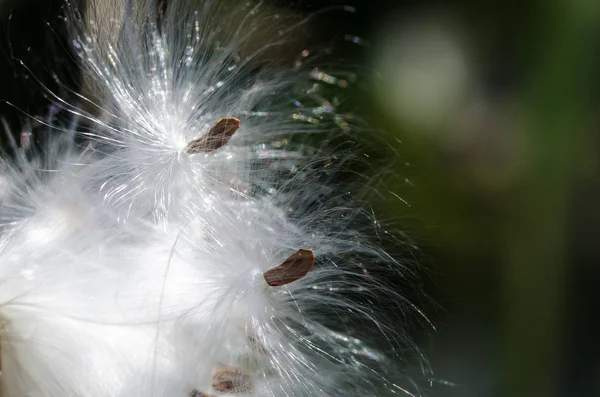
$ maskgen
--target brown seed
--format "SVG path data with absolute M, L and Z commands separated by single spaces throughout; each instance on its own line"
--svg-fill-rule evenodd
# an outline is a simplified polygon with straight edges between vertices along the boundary
M 203 392 L 197 389 L 193 389 L 188 395 L 190 397 L 214 397 L 214 396 Z
M 223 368 L 218 368 L 213 371 L 212 383 L 212 387 L 216 390 L 222 393 L 250 393 L 252 390 L 252 380 L 251 376 L 247 371 L 238 368 L 222 367 Z
M 284 261 L 282 264 L 267 271 L 263 275 L 269 286 L 280 286 L 288 284 L 300 279 L 305 276 L 314 264 L 315 258 L 313 251 L 306 249 L 299 249 Z
M 222 118 L 217 121 L 214 126 L 210 128 L 207 132 L 200 137 L 189 142 L 186 148 L 186 152 L 189 154 L 206 153 L 216 150 L 224 146 L 240 127 L 240 120 L 236 118 Z

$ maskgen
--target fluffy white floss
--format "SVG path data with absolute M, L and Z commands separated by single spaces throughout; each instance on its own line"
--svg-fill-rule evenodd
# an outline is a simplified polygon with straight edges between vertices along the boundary
M 331 90 L 346 86 L 316 67 L 305 50 L 289 67 L 269 51 L 291 44 L 307 21 L 287 19 L 258 3 L 211 0 L 191 2 L 181 0 L 132 2 L 115 0 L 123 12 L 109 18 L 91 3 L 85 12 L 66 1 L 64 19 L 88 89 L 80 96 L 82 107 L 54 95 L 55 103 L 78 119 L 77 127 L 49 129 L 43 149 L 33 161 L 17 150 L 16 160 L 2 160 L 0 180 L 0 329 L 2 394 L 6 397 L 121 396 L 359 396 L 411 393 L 394 379 L 392 345 L 406 339 L 401 324 L 386 318 L 378 306 L 381 295 L 396 303 L 398 312 L 413 308 L 396 290 L 364 269 L 381 267 L 402 273 L 403 267 L 365 239 L 354 227 L 361 212 L 348 191 L 339 192 L 335 174 L 348 158 L 325 149 L 327 141 L 351 141 L 349 121 L 337 112 L 334 102 L 325 99 Z M 382 354 L 364 345 L 361 328 L 377 330 L 391 354 Z

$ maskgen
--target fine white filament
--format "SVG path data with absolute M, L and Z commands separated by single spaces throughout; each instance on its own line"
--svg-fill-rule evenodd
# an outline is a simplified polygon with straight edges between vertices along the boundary
M 84 5 L 64 3 L 64 20 L 84 82 L 76 103 L 53 94 L 54 103 L 78 122 L 66 127 L 49 126 L 41 149 L 33 159 L 20 149 L 12 160 L 2 159 L 0 179 L 0 330 L 2 395 L 6 397 L 258 396 L 367 396 L 417 393 L 406 388 L 393 368 L 400 354 L 393 348 L 408 343 L 400 320 L 413 306 L 372 269 L 385 269 L 400 273 L 406 269 L 362 235 L 357 219 L 362 216 L 356 191 L 342 191 L 335 172 L 343 169 L 351 154 L 337 154 L 330 143 L 352 142 L 353 120 L 339 112 L 337 92 L 346 88 L 351 79 L 324 72 L 306 50 L 290 61 L 284 54 L 310 20 L 282 14 L 258 2 L 159 0 L 140 1 L 112 0 Z M 380 335 L 379 351 L 361 339 L 367 329 Z M 396 306 L 382 311 L 382 297 Z M 383 312 L 396 314 L 393 321 Z

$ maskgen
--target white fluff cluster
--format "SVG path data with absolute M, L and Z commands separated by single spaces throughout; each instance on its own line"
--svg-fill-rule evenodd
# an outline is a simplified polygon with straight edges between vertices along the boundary
M 290 67 L 278 64 L 272 50 L 292 41 L 303 21 L 285 22 L 275 13 L 264 13 L 259 5 L 242 2 L 231 9 L 218 0 L 195 2 L 171 0 L 165 9 L 153 1 L 125 7 L 122 15 L 100 25 L 94 18 L 92 5 L 84 15 L 67 2 L 65 20 L 71 31 L 73 48 L 91 90 L 81 97 L 86 111 L 57 97 L 56 103 L 79 118 L 78 128 L 48 130 L 43 152 L 32 162 L 19 152 L 16 161 L 2 160 L 0 180 L 0 331 L 2 392 L 5 397 L 114 396 L 366 396 L 408 392 L 393 376 L 394 355 L 375 352 L 360 339 L 367 329 L 377 330 L 388 351 L 403 334 L 403 324 L 389 321 L 378 306 L 383 295 L 400 311 L 413 307 L 398 292 L 366 270 L 381 267 L 403 270 L 401 265 L 364 240 L 354 227 L 359 211 L 352 203 L 354 192 L 339 191 L 334 175 L 348 157 L 324 150 L 328 141 L 350 141 L 348 120 L 336 112 L 336 102 L 326 99 L 328 90 L 344 88 L 348 82 L 313 67 L 305 50 Z

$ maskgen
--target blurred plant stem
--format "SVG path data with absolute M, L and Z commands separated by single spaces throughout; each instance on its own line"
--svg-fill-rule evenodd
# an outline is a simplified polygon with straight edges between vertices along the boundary
M 527 113 L 522 132 L 529 144 L 524 154 L 527 160 L 521 179 L 509 196 L 509 208 L 503 224 L 504 282 L 502 364 L 505 376 L 501 383 L 504 389 L 500 395 L 516 397 L 551 396 L 563 394 L 561 388 L 561 366 L 566 312 L 568 252 L 567 241 L 568 216 L 567 208 L 578 160 L 578 153 L 582 152 L 590 113 L 586 111 L 588 73 L 593 73 L 588 57 L 600 9 L 600 1 L 578 0 L 569 2 L 557 1 L 539 3 L 535 21 L 531 25 L 529 85 L 525 94 Z

